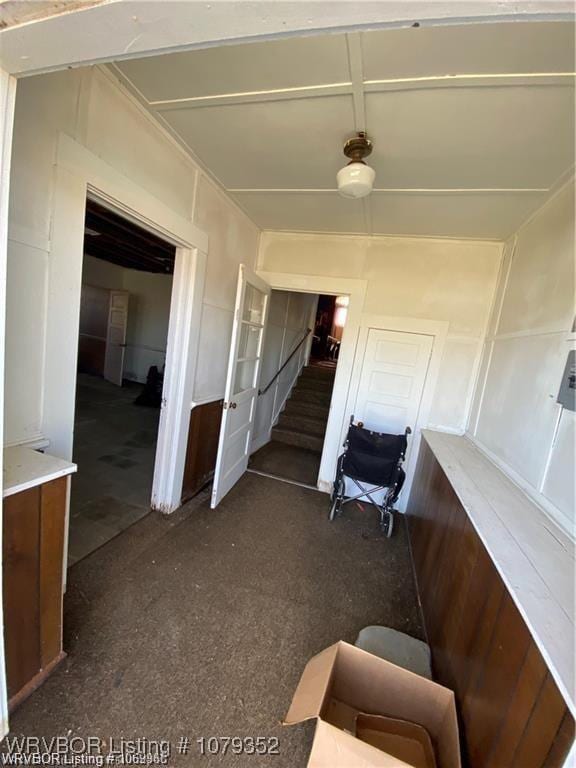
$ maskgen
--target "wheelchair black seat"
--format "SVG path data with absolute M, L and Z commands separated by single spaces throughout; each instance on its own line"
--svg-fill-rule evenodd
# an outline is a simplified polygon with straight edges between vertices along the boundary
M 356 500 L 368 498 L 379 511 L 381 528 L 388 537 L 393 533 L 393 506 L 399 495 L 405 479 L 405 474 L 402 466 L 407 448 L 407 439 L 411 431 L 408 426 L 403 434 L 387 434 L 365 429 L 361 423 L 355 424 L 352 416 L 344 447 L 344 451 L 338 459 L 337 472 L 331 497 L 332 505 L 330 513 L 330 520 L 334 520 L 341 511 L 344 504 Z M 346 488 L 345 477 L 349 478 L 361 492 L 351 497 L 345 495 Z M 383 502 L 375 501 L 372 494 L 385 490 Z M 366 488 L 361 484 L 368 484 L 371 488 Z
M 395 435 L 370 431 L 358 425 L 351 424 L 347 435 L 348 447 L 344 455 L 343 466 L 344 474 L 351 478 L 375 485 L 388 486 L 393 480 L 399 461 L 405 454 L 407 446 L 407 438 L 405 434 Z

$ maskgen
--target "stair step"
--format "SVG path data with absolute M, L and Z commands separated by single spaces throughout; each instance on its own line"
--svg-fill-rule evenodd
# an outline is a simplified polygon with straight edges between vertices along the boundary
M 302 369 L 301 376 L 305 378 L 319 380 L 329 381 L 333 382 L 335 377 L 335 370 L 322 368 L 313 366 L 309 366 Z
M 329 408 L 331 398 L 331 393 L 319 392 L 312 389 L 308 389 L 295 387 L 292 391 L 290 399 L 300 402 L 304 402 L 312 404 L 319 404 Z
M 295 400 L 291 398 L 286 401 L 286 405 L 283 412 L 289 415 L 302 416 L 311 416 L 318 419 L 322 419 L 326 424 L 329 414 L 329 406 L 324 405 L 317 403 L 310 403 L 303 400 Z
M 323 437 L 326 430 L 326 420 L 314 418 L 314 417 L 290 414 L 285 411 L 281 415 L 278 422 L 278 427 L 283 429 L 317 435 Z
M 333 389 L 333 382 L 321 380 L 323 379 L 308 378 L 300 376 L 294 388 L 300 389 L 315 390 L 313 391 L 331 393 Z
M 316 435 L 303 432 L 298 432 L 278 427 L 272 429 L 272 439 L 283 443 L 321 452 L 323 447 L 324 438 Z

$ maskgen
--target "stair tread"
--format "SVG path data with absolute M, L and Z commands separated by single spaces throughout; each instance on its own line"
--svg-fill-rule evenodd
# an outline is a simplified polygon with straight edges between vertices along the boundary
M 279 431 L 283 433 L 288 433 L 298 435 L 304 435 L 308 437 L 320 438 L 321 436 L 317 433 L 308 431 L 304 429 L 295 429 L 285 426 L 278 424 L 273 429 L 273 431 Z
M 291 396 L 297 395 L 301 397 L 309 397 L 311 396 L 320 398 L 329 402 L 331 398 L 331 392 L 324 392 L 313 389 L 300 388 L 294 387 L 292 391 Z
M 281 416 L 287 416 L 293 419 L 303 419 L 306 421 L 316 421 L 321 424 L 326 424 L 326 417 L 323 413 L 319 416 L 315 414 L 309 413 L 293 413 L 287 409 L 282 412 Z
M 324 442 L 324 436 L 322 436 L 289 430 L 278 427 L 272 429 L 272 435 L 273 439 L 290 444 L 317 450 L 322 450 Z
M 301 378 L 311 381 L 319 381 L 324 382 L 333 383 L 335 377 L 332 375 L 328 376 L 320 375 L 314 373 L 310 373 L 305 370 L 301 375 Z
M 299 378 L 295 386 L 305 389 L 312 389 L 324 392 L 333 390 L 333 382 L 329 382 L 325 381 L 307 378 Z
M 328 410 L 313 414 L 305 410 L 301 410 L 294 406 L 288 407 L 281 414 L 292 418 L 307 418 L 316 420 L 325 424 L 327 424 L 329 416 L 329 412 Z
M 315 403 L 306 403 L 302 401 L 292 401 L 291 406 L 288 402 L 283 413 L 287 413 L 296 416 L 308 416 L 311 418 L 316 418 L 324 420 L 327 420 L 329 415 L 329 406 L 324 407 L 319 406 L 317 410 L 314 410 Z M 306 410 L 309 406 L 310 410 Z

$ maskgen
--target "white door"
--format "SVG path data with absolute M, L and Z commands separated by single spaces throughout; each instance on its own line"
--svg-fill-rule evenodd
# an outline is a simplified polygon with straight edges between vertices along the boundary
M 104 368 L 104 378 L 118 386 L 122 386 L 128 313 L 129 293 L 125 291 L 110 290 L 110 298 Z
M 359 387 L 354 413 L 355 421 L 361 421 L 367 429 L 385 433 L 400 434 L 409 426 L 414 434 L 417 425 L 420 406 L 434 340 L 433 336 L 403 332 L 397 332 L 370 328 L 368 334 Z M 409 440 L 407 459 L 413 441 Z
M 211 505 L 213 509 L 245 472 L 248 464 L 258 393 L 264 333 L 269 305 L 270 287 L 245 266 L 240 265 L 225 395 L 224 407 L 213 487 Z

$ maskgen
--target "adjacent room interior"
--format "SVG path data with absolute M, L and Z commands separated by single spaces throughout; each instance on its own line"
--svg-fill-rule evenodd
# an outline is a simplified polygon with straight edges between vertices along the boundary
M 318 730 L 286 715 L 299 680 L 311 657 L 358 658 L 367 628 L 395 638 L 394 650 L 370 648 L 380 663 L 415 671 L 408 648 L 421 649 L 420 685 L 440 684 L 453 707 L 447 724 L 454 760 L 442 753 L 436 768 L 574 768 L 576 703 L 574 642 L 576 378 L 575 231 L 575 15 L 531 2 L 529 14 L 508 3 L 489 4 L 496 16 L 462 17 L 461 4 L 429 4 L 429 18 L 407 18 L 415 4 L 358 3 L 346 23 L 330 25 L 349 3 L 308 3 L 301 25 L 270 4 L 237 39 L 223 33 L 263 3 L 126 3 L 113 0 L 0 28 L 1 53 L 17 76 L 8 215 L 4 429 L 3 582 L 6 671 L 5 729 L 24 735 L 162 736 L 176 744 L 181 736 L 261 735 L 279 745 L 275 768 L 302 767 L 328 730 L 337 746 L 354 744 L 381 765 L 374 743 L 360 737 L 359 714 L 411 719 L 397 710 L 409 684 L 385 712 L 373 699 L 369 710 L 340 708 L 305 709 Z M 351 434 L 362 437 L 367 479 L 354 466 Z M 244 765 L 244 755 L 209 754 L 205 764 Z M 358 673 L 353 682 L 373 691 L 378 678 Z M 372 504 L 376 475 L 389 478 Z M 364 483 L 366 494 L 353 498 L 355 480 Z M 393 7 L 401 17 L 378 22 Z M 338 750 L 321 764 L 337 766 Z
M 85 470 L 72 478 L 71 489 L 68 565 L 72 565 L 101 546 L 149 512 L 150 506 L 161 402 L 175 258 L 174 247 L 98 203 L 87 199 L 78 346 L 78 365 L 73 460 Z

